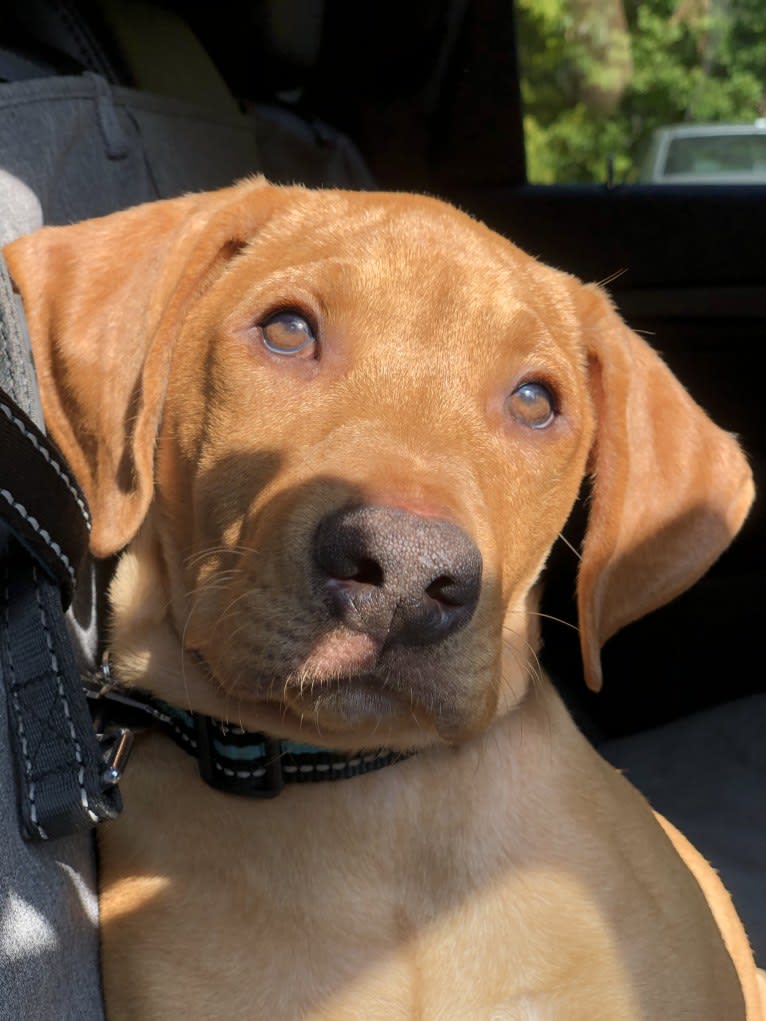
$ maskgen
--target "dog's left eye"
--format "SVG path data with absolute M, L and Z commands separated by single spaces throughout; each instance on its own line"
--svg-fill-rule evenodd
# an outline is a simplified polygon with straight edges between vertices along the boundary
M 520 384 L 508 397 L 506 404 L 509 413 L 520 424 L 536 429 L 546 428 L 554 419 L 556 412 L 554 395 L 547 386 L 539 382 L 530 381 Z
M 281 356 L 301 355 L 305 357 L 313 356 L 316 343 L 315 333 L 310 323 L 299 313 L 291 311 L 280 311 L 269 316 L 260 326 L 264 346 L 270 351 Z

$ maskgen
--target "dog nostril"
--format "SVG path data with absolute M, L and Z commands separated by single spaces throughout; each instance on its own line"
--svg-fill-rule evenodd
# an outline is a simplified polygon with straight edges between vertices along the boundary
M 356 565 L 356 570 L 343 579 L 353 581 L 362 584 L 378 587 L 382 587 L 384 583 L 384 575 L 382 567 L 374 558 L 360 557 Z
M 426 587 L 425 593 L 434 600 L 448 607 L 460 606 L 464 605 L 465 600 L 461 598 L 454 579 L 448 575 L 440 575 Z

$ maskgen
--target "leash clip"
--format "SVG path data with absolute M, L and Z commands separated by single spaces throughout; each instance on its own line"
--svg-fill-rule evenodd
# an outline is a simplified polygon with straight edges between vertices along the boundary
M 109 727 L 104 732 L 96 734 L 103 758 L 103 767 L 101 775 L 102 782 L 105 787 L 111 787 L 119 783 L 129 760 L 134 738 L 133 731 L 126 727 Z
M 91 711 L 92 722 L 102 758 L 101 779 L 104 789 L 116 786 L 123 776 L 133 745 L 134 727 L 118 721 L 114 718 L 121 708 L 120 704 L 123 700 L 114 694 L 115 686 L 111 675 L 108 650 L 103 656 L 100 666 L 88 677 L 83 680 L 84 688 Z M 126 701 L 132 707 L 131 699 Z

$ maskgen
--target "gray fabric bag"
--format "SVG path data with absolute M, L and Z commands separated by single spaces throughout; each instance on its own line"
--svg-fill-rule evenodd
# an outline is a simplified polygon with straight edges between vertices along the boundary
M 175 101 L 109 86 L 95 74 L 80 77 L 39 79 L 0 86 L 0 245 L 43 224 L 60 224 L 100 215 L 144 201 L 225 185 L 258 169 L 252 119 L 206 111 Z M 0 740 L 0 1016 L 9 1021 L 98 1021 L 103 1015 L 98 965 L 98 911 L 92 834 L 66 837 L 45 845 L 24 843 L 18 826 L 14 770 L 7 739 Z M 0 302 L 6 315 L 0 338 L 0 384 L 41 425 L 29 347 L 21 320 L 12 314 L 16 302 L 3 264 L 0 274 Z M 0 700 L 0 735 L 9 733 L 5 695 Z M 0 522 L 0 559 L 5 539 Z M 80 597 L 81 611 L 91 616 Z
M 272 107 L 240 115 L 111 85 L 92 72 L 76 77 L 41 78 L 0 85 L 0 246 L 44 224 L 64 224 L 109 213 L 141 202 L 225 186 L 248 174 L 264 172 L 275 181 L 367 188 L 373 183 L 361 157 L 349 141 L 325 125 L 312 125 Z M 77 835 L 46 844 L 25 844 L 18 826 L 14 771 L 7 739 L 0 744 L 0 1015 L 6 1021 L 101 1021 L 103 1014 L 98 964 L 98 911 L 93 835 Z M 0 384 L 38 424 L 42 424 L 29 345 L 4 264 L 0 259 L 0 303 L 5 321 L 0 333 Z M 81 585 L 70 616 L 72 636 L 84 668 L 96 647 L 92 589 Z M 4 678 L 0 675 L 0 736 L 9 733 Z M 6 539 L 0 518 L 0 562 Z M 256 150 L 255 135 L 264 136 L 264 152 Z

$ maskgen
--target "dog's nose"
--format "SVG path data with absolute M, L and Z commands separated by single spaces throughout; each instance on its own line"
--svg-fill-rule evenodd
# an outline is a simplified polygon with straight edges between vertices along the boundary
M 321 521 L 315 538 L 315 554 L 322 585 L 331 613 L 350 628 L 368 634 L 381 641 L 415 645 L 432 643 L 463 626 L 471 618 L 479 599 L 482 570 L 481 554 L 472 540 L 460 527 L 446 520 L 431 518 L 395 508 L 367 506 L 332 512 Z

